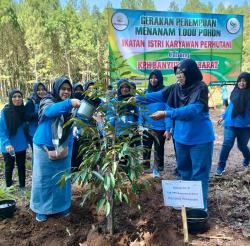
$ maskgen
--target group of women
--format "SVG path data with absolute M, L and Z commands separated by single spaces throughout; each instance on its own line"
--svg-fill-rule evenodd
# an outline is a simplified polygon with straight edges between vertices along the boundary
M 52 92 L 48 93 L 44 84 L 40 83 L 35 84 L 33 94 L 24 107 L 22 93 L 18 90 L 12 90 L 9 95 L 9 102 L 2 111 L 0 120 L 1 132 L 1 150 L 4 156 L 6 185 L 11 186 L 13 182 L 12 177 L 15 161 L 18 168 L 20 188 L 25 187 L 25 165 L 26 151 L 29 142 L 33 148 L 32 188 L 30 206 L 36 214 L 36 221 L 46 221 L 49 215 L 60 214 L 66 216 L 70 214 L 71 198 L 71 184 L 69 179 L 61 189 L 57 184 L 63 172 L 72 168 L 77 169 L 81 163 L 83 158 L 79 153 L 79 145 L 84 144 L 80 131 L 68 123 L 66 127 L 62 126 L 74 115 L 78 117 L 77 110 L 80 106 L 80 100 L 86 97 L 83 92 L 89 90 L 95 83 L 91 81 L 83 85 L 79 83 L 73 86 L 67 77 L 61 77 L 54 82 Z M 157 70 L 152 71 L 149 76 L 148 86 L 144 96 L 135 95 L 135 84 L 126 79 L 121 79 L 117 86 L 117 95 L 109 98 L 112 102 L 128 101 L 118 109 L 108 108 L 105 118 L 115 127 L 115 133 L 118 138 L 126 136 L 126 129 L 133 129 L 143 136 L 143 145 L 145 149 L 143 156 L 145 170 L 150 169 L 150 157 L 151 149 L 154 142 L 154 153 L 153 174 L 156 178 L 164 168 L 164 147 L 165 139 L 170 140 L 172 133 L 175 147 L 178 172 L 183 180 L 198 180 L 202 182 L 204 209 L 207 210 L 208 183 L 212 160 L 214 136 L 213 127 L 209 116 L 208 97 L 208 87 L 202 80 L 202 75 L 195 61 L 187 59 L 180 62 L 174 69 L 177 82 L 164 88 L 163 77 L 161 71 Z M 250 136 L 250 74 L 245 72 L 240 74 L 230 99 L 230 104 L 226 111 L 218 122 L 221 123 L 224 119 L 224 138 L 217 170 L 217 175 L 221 175 L 225 169 L 227 158 L 236 137 L 238 142 L 238 146 L 244 155 L 243 166 L 249 166 L 250 154 L 247 144 Z M 93 128 L 97 123 L 93 120 L 84 122 Z M 102 100 L 96 98 L 96 105 L 105 104 Z M 24 130 L 29 122 L 28 131 Z

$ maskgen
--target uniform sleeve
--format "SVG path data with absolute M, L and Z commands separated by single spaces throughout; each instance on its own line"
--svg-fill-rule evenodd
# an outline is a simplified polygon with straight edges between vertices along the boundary
M 69 99 L 67 99 L 61 102 L 55 103 L 50 105 L 45 109 L 44 113 L 46 117 L 51 118 L 59 116 L 65 113 L 67 113 L 71 111 L 72 107 L 71 100 Z
M 166 117 L 165 120 L 165 129 L 166 131 L 170 131 L 173 127 L 173 121 L 170 117 Z
M 174 109 L 173 108 L 166 111 L 167 113 L 167 117 L 172 119 L 175 120 L 189 120 L 196 116 L 202 112 L 204 108 L 204 104 L 200 103 L 194 103 L 183 107 Z
M 166 131 L 170 131 L 173 127 L 173 121 L 170 117 L 166 117 L 165 120 L 165 129 Z M 165 110 L 168 111 L 166 110 L 170 110 L 173 109 L 166 104 L 165 105 Z
M 4 147 L 5 148 L 7 147 L 5 146 L 11 145 L 10 139 L 9 138 L 9 134 L 6 123 L 5 118 L 3 110 L 1 113 L 0 122 L 0 130 L 1 128 L 0 134 L 1 142 Z
M 154 92 L 148 93 L 144 96 L 137 95 L 135 98 L 136 98 L 136 102 L 141 103 L 148 104 L 156 102 L 165 102 L 165 99 L 163 95 L 162 91 L 156 91 L 158 92 Z

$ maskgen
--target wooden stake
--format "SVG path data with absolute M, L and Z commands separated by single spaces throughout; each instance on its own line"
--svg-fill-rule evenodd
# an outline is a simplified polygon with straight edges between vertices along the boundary
M 183 205 L 181 212 L 182 216 L 183 229 L 184 237 L 184 244 L 187 245 L 189 240 L 188 235 L 187 219 L 186 213 L 186 209 Z

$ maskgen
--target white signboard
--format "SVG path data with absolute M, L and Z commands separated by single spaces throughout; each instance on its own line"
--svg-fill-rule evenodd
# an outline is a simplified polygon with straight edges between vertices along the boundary
M 162 180 L 164 203 L 165 206 L 179 207 L 198 208 L 203 209 L 204 207 L 202 191 L 202 185 L 201 181 L 193 181 L 171 180 Z

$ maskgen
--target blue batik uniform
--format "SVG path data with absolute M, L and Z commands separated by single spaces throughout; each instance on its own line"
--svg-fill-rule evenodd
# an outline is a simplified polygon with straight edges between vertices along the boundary
M 70 113 L 72 109 L 71 98 L 60 102 L 59 93 L 60 88 L 63 83 L 68 83 L 71 85 L 68 79 L 63 77 L 55 82 L 52 97 L 50 96 L 41 101 L 39 115 L 39 124 L 33 139 L 34 143 L 34 155 L 33 166 L 32 185 L 30 205 L 31 209 L 38 214 L 42 214 L 47 215 L 62 212 L 70 208 L 71 204 L 71 183 L 69 179 L 61 188 L 58 183 L 64 172 L 71 170 L 71 159 L 73 139 L 72 133 L 72 129 L 68 128 L 68 130 L 64 129 L 66 133 L 64 142 L 61 144 L 64 146 L 68 146 L 69 150 L 68 154 L 64 159 L 58 160 L 50 160 L 47 153 L 44 148 L 45 145 L 50 150 L 55 149 L 55 145 L 52 141 L 54 138 L 53 127 L 52 127 L 56 119 L 63 117 L 67 117 Z M 64 131 L 62 132 L 62 139 L 64 135 Z

